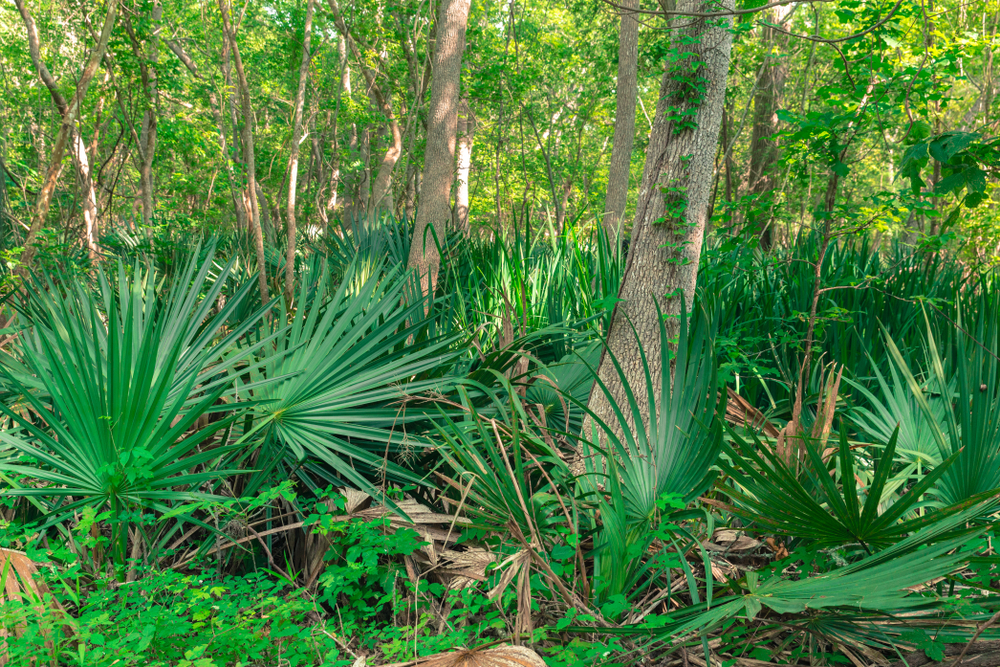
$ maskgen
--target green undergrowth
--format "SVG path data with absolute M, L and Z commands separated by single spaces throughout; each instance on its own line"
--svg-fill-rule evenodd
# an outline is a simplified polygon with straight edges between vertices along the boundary
M 414 530 L 390 528 L 388 519 L 369 521 L 337 521 L 326 507 L 319 504 L 304 523 L 330 540 L 323 570 L 313 588 L 302 588 L 294 571 L 253 564 L 253 554 L 248 551 L 249 571 L 234 575 L 220 570 L 218 562 L 208 556 L 180 570 L 151 568 L 133 560 L 128 565 L 135 579 L 121 584 L 113 573 L 90 574 L 79 556 L 67 549 L 29 549 L 27 553 L 40 566 L 38 595 L 0 603 L 0 625 L 12 632 L 5 642 L 9 664 L 54 664 L 78 667 L 150 667 L 351 666 L 363 655 L 369 665 L 410 660 L 435 653 L 509 639 L 509 621 L 516 612 L 515 593 L 509 590 L 495 600 L 488 595 L 491 582 L 453 590 L 435 581 L 409 578 L 403 560 L 427 545 Z M 609 658 L 625 650 L 620 641 L 559 641 L 562 631 L 576 619 L 573 613 L 550 628 L 538 628 L 529 639 L 552 667 L 582 667 L 605 659 L 605 664 L 626 664 Z M 109 541 L 100 535 L 85 542 L 91 556 Z M 11 532 L 2 540 L 6 547 L 25 546 Z M 344 497 L 331 496 L 333 508 L 343 510 Z M 19 575 L 11 570 L 2 574 L 4 582 Z M 53 606 L 64 613 L 51 614 Z

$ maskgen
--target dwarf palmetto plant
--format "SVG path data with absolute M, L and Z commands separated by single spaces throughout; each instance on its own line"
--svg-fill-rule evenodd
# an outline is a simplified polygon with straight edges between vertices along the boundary
M 582 509 L 574 502 L 572 476 L 555 443 L 537 428 L 537 422 L 529 414 L 531 407 L 521 399 L 517 387 L 500 372 L 493 370 L 495 381 L 489 386 L 466 380 L 456 387 L 460 418 L 453 416 L 436 423 L 440 443 L 438 450 L 448 467 L 437 473 L 444 483 L 449 497 L 462 515 L 472 521 L 473 527 L 512 538 L 500 547 L 503 559 L 499 582 L 490 595 L 498 595 L 518 577 L 518 628 L 531 616 L 531 581 L 534 571 L 540 575 L 553 595 L 560 597 L 567 607 L 588 608 L 590 603 L 586 564 L 579 540 L 566 540 L 567 533 L 579 538 L 576 530 Z M 562 564 L 551 564 L 557 551 L 565 552 Z M 487 405 L 479 406 L 482 396 L 488 397 Z
M 602 391 L 610 403 L 617 424 L 605 423 L 590 411 L 591 430 L 580 435 L 587 473 L 579 481 L 582 495 L 597 500 L 606 529 L 595 532 L 594 566 L 599 598 L 632 593 L 640 578 L 647 574 L 646 548 L 653 540 L 653 525 L 659 514 L 658 501 L 669 496 L 686 505 L 710 486 L 714 477 L 712 470 L 722 448 L 722 415 L 725 408 L 723 392 L 720 396 L 713 342 L 714 318 L 701 306 L 690 315 L 682 311 L 679 338 L 675 347 L 668 339 L 664 321 L 660 318 L 660 359 L 649 360 L 638 338 L 636 348 L 645 375 L 646 391 L 644 400 L 629 385 L 620 363 L 609 350 L 605 352 L 625 388 L 625 404 L 619 403 L 594 369 L 596 384 L 593 391 Z M 653 385 L 651 363 L 663 369 L 658 387 Z M 643 422 L 639 401 L 648 400 L 649 424 Z M 598 487 L 605 484 L 610 501 Z
M 934 405 L 934 399 L 911 370 L 902 352 L 886 331 L 886 344 L 900 376 L 907 385 L 923 414 L 926 428 L 938 447 L 942 457 L 959 454 L 955 462 L 940 478 L 934 491 L 943 504 L 956 504 L 984 493 L 1000 489 L 1000 363 L 996 351 L 1000 349 L 1000 300 L 991 295 L 983 295 L 978 302 L 976 319 L 971 327 L 965 328 L 960 317 L 954 336 L 954 361 L 947 366 L 931 324 L 928 319 L 925 353 L 932 388 L 946 397 L 942 400 L 944 419 L 940 420 L 941 409 Z
M 205 525 L 179 508 L 186 502 L 211 498 L 200 489 L 203 483 L 227 474 L 212 465 L 234 446 L 211 441 L 213 436 L 232 422 L 233 414 L 197 429 L 198 418 L 211 411 L 230 411 L 235 405 L 216 406 L 254 350 L 232 353 L 232 342 L 254 324 L 253 319 L 225 335 L 218 330 L 229 314 L 225 310 L 210 316 L 215 286 L 206 283 L 207 264 L 197 271 L 193 261 L 167 289 L 157 290 L 155 277 L 138 265 L 129 270 L 120 266 L 115 286 L 100 272 L 98 293 L 80 285 L 64 287 L 39 279 L 28 285 L 30 326 L 21 336 L 18 354 L 24 366 L 2 369 L 10 385 L 21 393 L 21 408 L 0 404 L 0 409 L 17 427 L 0 433 L 0 440 L 21 452 L 20 462 L 0 461 L 0 470 L 28 477 L 36 482 L 8 489 L 7 494 L 37 497 L 46 510 L 43 528 L 61 523 L 83 508 L 107 514 L 113 533 L 112 552 L 118 565 L 124 562 L 129 529 L 137 512 L 171 513 L 186 521 Z M 24 370 L 35 376 L 31 387 L 22 382 Z
M 481 348 L 493 348 L 504 336 L 504 321 L 510 321 L 517 330 L 529 333 L 551 327 L 563 327 L 541 338 L 533 354 L 547 365 L 572 353 L 578 339 L 599 334 L 596 321 L 609 312 L 618 289 L 623 268 L 621 257 L 613 254 L 603 230 L 582 239 L 571 232 L 556 236 L 530 236 L 522 227 L 485 239 L 472 239 L 451 244 L 447 264 L 443 267 L 441 281 L 445 292 L 455 293 L 459 305 L 454 314 L 456 327 L 468 331 L 475 331 Z
M 824 625 L 836 633 L 824 636 L 827 641 L 842 641 L 848 633 L 856 643 L 883 648 L 893 647 L 887 633 L 896 634 L 918 615 L 930 626 L 962 615 L 963 611 L 946 598 L 922 595 L 914 589 L 929 581 L 957 572 L 968 563 L 969 552 L 961 547 L 983 532 L 982 528 L 965 528 L 978 517 L 996 511 L 997 499 L 989 499 L 925 526 L 891 546 L 848 565 L 818 575 L 792 579 L 775 575 L 765 578 L 758 572 L 749 572 L 743 581 L 746 594 L 718 598 L 709 604 L 695 604 L 671 614 L 671 622 L 655 633 L 661 638 L 677 637 L 696 632 L 705 632 L 738 615 L 754 620 L 764 610 L 778 615 L 782 627 L 821 636 L 824 626 L 816 621 L 842 621 Z
M 876 442 L 886 442 L 896 434 L 898 442 L 894 453 L 904 467 L 895 477 L 902 483 L 910 476 L 921 477 L 924 470 L 933 468 L 942 462 L 941 451 L 933 434 L 933 430 L 944 431 L 947 407 L 944 397 L 939 393 L 933 396 L 924 391 L 930 413 L 923 410 L 903 377 L 907 370 L 901 370 L 897 361 L 890 357 L 888 379 L 872 361 L 877 386 L 870 389 L 861 382 L 849 379 L 845 381 L 867 400 L 867 404 L 854 407 L 851 411 L 851 417 L 863 433 Z
M 731 430 L 734 446 L 724 445 L 726 455 L 719 463 L 733 485 L 721 486 L 722 490 L 736 504 L 729 509 L 749 523 L 819 548 L 860 545 L 862 552 L 869 554 L 896 543 L 924 527 L 941 521 L 982 502 L 994 493 L 977 494 L 957 504 L 924 513 L 916 511 L 927 504 L 925 496 L 957 460 L 959 453 L 952 454 L 899 496 L 887 492 L 898 444 L 898 431 L 892 433 L 882 453 L 875 446 L 865 449 L 874 469 L 870 484 L 861 490 L 856 473 L 867 464 L 850 444 L 846 430 L 841 428 L 836 468 L 827 462 L 815 443 L 805 442 L 806 462 L 798 475 L 753 432 L 747 441 Z M 839 472 L 839 483 L 833 472 Z
M 799 365 L 808 322 L 814 286 L 814 262 L 818 254 L 818 235 L 803 234 L 792 246 L 763 255 L 748 245 L 727 237 L 708 246 L 699 273 L 699 287 L 717 296 L 721 306 L 719 338 L 721 351 L 732 357 L 728 363 L 740 376 L 740 392 L 757 408 L 788 418 L 791 412 L 790 395 Z M 931 302 L 953 319 L 956 313 L 956 296 L 962 298 L 969 280 L 959 264 L 945 258 L 916 254 L 901 244 L 882 249 L 865 237 L 859 241 L 842 240 L 830 245 L 823 264 L 814 356 L 842 364 L 857 378 L 871 377 L 875 363 L 886 374 L 882 325 L 897 341 L 920 337 L 919 302 Z M 908 442 L 901 433 L 900 455 Z
M 711 470 L 722 448 L 722 416 L 724 409 L 724 392 L 720 394 L 713 340 L 714 318 L 701 306 L 690 315 L 682 311 L 679 338 L 675 346 L 668 338 L 666 327 L 661 318 L 659 329 L 660 343 L 660 360 L 647 359 L 643 346 L 637 337 L 636 353 L 644 371 L 646 387 L 644 399 L 628 383 L 620 362 L 609 350 L 605 351 L 625 389 L 625 404 L 616 401 L 609 387 L 597 375 L 594 391 L 601 391 L 609 401 L 616 424 L 606 423 L 591 413 L 592 430 L 582 435 L 591 439 L 582 443 L 587 450 L 599 442 L 607 442 L 606 453 L 599 458 L 616 458 L 622 462 L 621 479 L 628 503 L 629 513 L 634 520 L 642 521 L 654 514 L 657 500 L 665 494 L 676 495 L 688 501 L 698 496 L 712 484 Z M 643 422 L 639 400 L 648 401 L 649 424 Z M 663 369 L 657 385 L 653 385 L 652 363 Z M 585 455 L 585 460 L 593 462 L 597 457 Z
M 256 488 L 270 473 L 262 464 L 269 461 L 286 476 L 296 474 L 307 485 L 348 484 L 381 498 L 379 487 L 385 479 L 422 483 L 422 476 L 399 465 L 392 458 L 429 444 L 414 425 L 427 420 L 431 412 L 423 394 L 446 391 L 449 381 L 447 371 L 456 355 L 453 339 L 427 340 L 419 335 L 424 324 L 424 302 L 403 303 L 404 290 L 411 276 L 399 268 L 369 272 L 351 264 L 339 286 L 330 295 L 327 270 L 303 277 L 294 314 L 289 314 L 281 304 L 275 321 L 263 328 L 260 334 L 274 338 L 276 343 L 263 347 L 260 366 L 250 374 L 257 386 L 250 394 L 257 403 L 255 424 L 243 439 L 257 442 L 257 467 L 263 470 L 249 485 Z M 274 336 L 286 320 L 291 322 L 284 336 Z
M 398 220 L 390 214 L 381 214 L 372 220 L 354 217 L 342 221 L 338 228 L 327 230 L 325 234 L 317 243 L 335 277 L 343 277 L 349 270 L 355 273 L 375 267 L 394 269 L 406 264 L 408 259 L 413 226 L 412 221 Z
M 464 514 L 480 521 L 482 527 L 515 535 L 543 550 L 551 546 L 543 529 L 552 523 L 566 520 L 559 512 L 553 513 L 559 495 L 564 494 L 569 470 L 552 443 L 539 435 L 515 386 L 498 372 L 497 384 L 501 389 L 493 391 L 484 385 L 473 393 L 490 397 L 492 410 L 480 411 L 468 390 L 474 383 L 467 381 L 455 389 L 464 419 L 442 419 L 436 426 L 442 444 L 438 451 L 456 476 L 441 474 L 447 485 L 456 492 Z

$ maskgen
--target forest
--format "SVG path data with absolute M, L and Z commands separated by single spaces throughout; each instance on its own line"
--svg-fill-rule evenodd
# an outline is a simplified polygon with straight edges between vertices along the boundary
M 1000 553 L 992 547 L 1000 509 L 1000 110 L 997 70 L 999 0 L 0 0 L 0 666 L 101 667 L 776 667 L 1000 667 Z

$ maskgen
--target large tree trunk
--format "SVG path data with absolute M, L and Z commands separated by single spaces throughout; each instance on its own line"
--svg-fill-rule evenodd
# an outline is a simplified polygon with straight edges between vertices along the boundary
M 46 218 L 62 167 L 62 162 L 86 93 L 107 48 L 111 32 L 117 18 L 118 0 L 109 0 L 102 30 L 97 43 L 91 51 L 86 65 L 76 86 L 76 90 L 71 102 L 67 103 L 60 93 L 56 82 L 41 59 L 39 39 L 37 28 L 23 0 L 15 0 L 26 27 L 31 58 L 40 77 L 49 90 L 61 117 L 61 124 L 53 146 L 45 180 L 37 199 L 36 207 L 19 262 L 18 273 L 23 277 L 27 275 L 28 267 L 36 252 L 35 243 Z
M 299 82 L 295 100 L 294 123 L 289 166 L 289 176 L 286 218 L 287 243 L 284 288 L 286 302 L 291 303 L 293 296 L 294 264 L 296 247 L 296 225 L 295 212 L 299 146 L 302 136 L 302 117 L 304 106 L 306 86 L 309 74 L 311 29 L 314 7 L 314 0 L 307 0 L 306 14 L 305 18 L 302 56 L 299 72 Z
M 432 227 L 438 240 L 443 242 L 451 214 L 451 190 L 455 174 L 455 159 L 461 72 L 466 30 L 471 0 L 442 0 L 437 17 L 436 40 L 421 198 L 414 229 L 409 258 L 409 267 L 415 269 L 420 277 L 423 291 L 428 294 L 436 288 L 440 259 L 437 243 L 429 231 Z
M 610 163 L 603 224 L 612 245 L 617 248 L 622 235 L 622 221 L 627 203 L 631 158 L 635 135 L 635 120 L 638 88 L 637 81 L 638 40 L 639 25 L 634 11 L 639 9 L 639 0 L 622 0 L 620 8 L 621 13 L 616 90 L 616 110 L 612 153 Z
M 454 228 L 468 238 L 471 232 L 469 220 L 469 189 L 472 159 L 473 141 L 477 126 L 477 120 L 468 103 L 467 99 L 463 98 L 459 109 L 458 132 L 457 188 L 454 215 Z
M 767 251 L 773 244 L 773 232 L 771 223 L 774 192 L 777 186 L 776 169 L 779 153 L 777 137 L 778 125 L 777 112 L 781 104 L 784 87 L 789 72 L 787 59 L 780 52 L 787 43 L 787 35 L 763 24 L 761 26 L 766 61 L 763 67 L 754 98 L 754 115 L 751 139 L 748 190 L 755 200 L 748 217 L 748 223 L 758 235 L 760 248 Z M 765 19 L 771 21 L 775 20 L 776 14 L 769 12 Z
M 638 429 L 649 423 L 649 401 L 645 374 L 636 345 L 637 335 L 650 366 L 653 388 L 661 383 L 660 321 L 657 304 L 666 317 L 668 339 L 677 338 L 682 299 L 690 311 L 692 306 L 713 178 L 714 160 L 718 144 L 732 41 L 728 19 L 710 19 L 679 16 L 674 22 L 673 50 L 685 57 L 669 66 L 662 79 L 660 97 L 652 128 L 625 273 L 607 337 L 607 349 L 601 360 L 598 373 L 617 403 L 626 405 L 626 390 L 606 351 L 610 351 L 621 365 L 627 383 L 636 396 L 645 425 L 629 424 Z M 604 393 L 595 385 L 589 404 L 597 417 L 612 425 L 619 423 Z M 676 9 L 693 13 L 704 11 L 701 0 L 680 0 Z M 723 4 L 732 8 L 731 0 Z
M 263 239 L 261 227 L 255 170 L 255 156 L 253 134 L 253 115 L 248 84 L 236 39 L 230 25 L 228 13 L 228 0 L 218 0 L 225 38 L 230 45 L 236 70 L 243 116 L 241 131 L 248 182 L 248 194 L 250 206 L 250 226 L 255 246 L 260 292 L 263 304 L 269 301 Z

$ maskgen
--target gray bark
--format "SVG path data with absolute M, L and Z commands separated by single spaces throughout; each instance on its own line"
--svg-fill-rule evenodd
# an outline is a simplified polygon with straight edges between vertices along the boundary
M 613 248 L 617 248 L 622 235 L 622 222 L 627 202 L 631 159 L 635 135 L 635 122 L 638 86 L 637 80 L 638 40 L 639 24 L 633 11 L 639 9 L 639 0 L 622 0 L 620 9 L 621 13 L 616 88 L 616 110 L 612 152 L 610 163 L 603 224 Z
M 27 31 L 31 59 L 41 79 L 48 89 L 61 116 L 61 124 L 52 149 L 45 180 L 38 196 L 36 207 L 19 262 L 18 272 L 22 277 L 27 275 L 27 268 L 36 253 L 35 242 L 47 216 L 58 178 L 62 169 L 62 162 L 87 90 L 104 56 L 118 12 L 118 0 L 111 0 L 108 4 L 106 16 L 98 42 L 90 52 L 87 63 L 76 86 L 76 91 L 69 104 L 59 92 L 56 82 L 41 59 L 39 39 L 37 28 L 23 0 L 15 0 Z
M 477 120 L 468 103 L 464 97 L 460 105 L 458 125 L 458 144 L 457 177 L 458 183 L 454 213 L 454 228 L 466 237 L 470 236 L 469 209 L 469 188 L 472 160 L 473 141 L 477 126 Z
M 72 157 L 77 169 L 79 180 L 79 186 L 83 193 L 84 241 L 87 248 L 89 258 L 92 263 L 98 259 L 98 250 L 96 241 L 98 222 L 98 208 L 96 192 L 86 146 L 80 131 L 72 131 L 72 140 L 73 146 Z
M 705 19 L 679 16 L 674 22 L 674 47 L 692 60 L 705 63 L 696 71 L 704 90 L 701 100 L 669 69 L 664 73 L 641 184 L 627 265 L 607 336 L 607 349 L 620 361 L 628 385 L 635 394 L 645 427 L 650 416 L 645 373 L 636 345 L 637 335 L 650 367 L 653 388 L 659 386 L 662 377 L 658 306 L 666 317 L 668 340 L 678 335 L 682 300 L 691 311 L 713 178 L 732 43 L 729 19 Z M 629 413 L 624 385 L 605 351 L 599 366 L 599 375 L 625 413 Z M 598 417 L 613 426 L 618 422 L 604 393 L 595 385 L 588 404 Z M 694 128 L 678 128 L 670 117 L 694 107 Z M 677 11 L 702 12 L 701 0 L 680 0 Z M 723 6 L 733 7 L 729 0 Z
M 303 115 L 306 85 L 308 80 L 310 59 L 310 45 L 314 0 L 307 0 L 306 14 L 305 18 L 302 56 L 299 72 L 299 79 L 295 102 L 293 135 L 290 150 L 288 194 L 286 216 L 287 245 L 284 284 L 285 299 L 290 304 L 293 297 L 294 265 L 296 246 L 296 223 L 295 212 L 297 185 L 299 145 L 302 139 Z
M 247 174 L 251 230 L 253 238 L 257 263 L 259 288 L 263 304 L 270 300 L 267 283 L 266 266 L 257 192 L 254 143 L 252 127 L 253 123 L 253 115 L 248 84 L 235 35 L 231 28 L 228 13 L 228 0 L 217 0 L 222 20 L 224 35 L 231 49 L 237 76 L 243 119 L 241 130 Z
M 432 227 L 439 241 L 443 241 L 451 215 L 451 191 L 454 180 L 461 70 L 470 5 L 470 0 L 442 0 L 438 11 L 430 107 L 428 113 L 428 127 L 420 203 L 415 223 L 408 265 L 417 271 L 425 294 L 431 292 L 436 288 L 440 259 L 436 241 L 429 231 Z
M 751 136 L 748 190 L 755 200 L 748 222 L 756 231 L 761 249 L 768 250 L 773 246 L 773 234 L 771 222 L 774 192 L 777 185 L 776 169 L 779 156 L 779 148 L 776 136 L 778 129 L 777 111 L 781 105 L 782 96 L 789 70 L 787 59 L 781 57 L 781 51 L 787 43 L 787 35 L 762 24 L 762 39 L 766 52 L 764 64 L 754 98 L 754 116 Z M 776 15 L 772 12 L 764 19 L 773 21 Z

